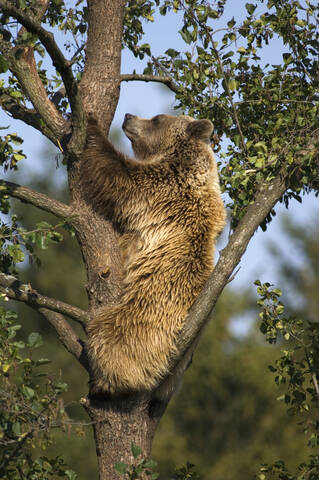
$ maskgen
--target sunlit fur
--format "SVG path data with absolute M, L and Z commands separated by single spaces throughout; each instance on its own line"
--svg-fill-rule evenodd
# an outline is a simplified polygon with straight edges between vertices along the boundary
M 125 274 L 123 295 L 119 304 L 99 308 L 88 326 L 88 350 L 95 373 L 95 382 L 93 390 L 114 393 L 153 389 L 168 373 L 168 358 L 176 352 L 175 342 L 188 311 L 202 288 L 213 268 L 214 244 L 216 237 L 223 227 L 226 218 L 221 196 L 215 160 L 209 142 L 213 124 L 207 120 L 195 120 L 187 116 L 159 115 L 150 120 L 132 116 L 124 121 L 123 128 L 132 144 L 136 159 L 128 158 L 116 150 L 103 136 L 94 121 L 89 120 L 87 142 L 84 153 L 85 163 L 82 176 L 83 186 L 88 198 L 99 213 L 111 219 L 119 232 L 119 241 Z

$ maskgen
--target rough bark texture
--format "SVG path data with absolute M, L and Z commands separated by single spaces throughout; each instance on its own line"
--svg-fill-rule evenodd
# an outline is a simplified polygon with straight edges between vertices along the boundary
M 115 471 L 114 466 L 118 463 L 123 462 L 127 464 L 134 464 L 136 461 L 131 452 L 131 442 L 139 446 L 142 450 L 142 454 L 143 458 L 150 458 L 152 441 L 159 417 L 152 417 L 149 413 L 149 399 L 146 397 L 141 397 L 119 399 L 116 401 L 107 399 L 99 400 L 83 399 L 82 404 L 88 413 L 91 419 L 94 423 L 94 435 L 96 443 L 96 449 L 99 467 L 100 480 L 111 480 L 119 479 L 119 474 Z
M 120 88 L 120 62 L 122 26 L 124 11 L 124 2 L 98 1 L 88 1 L 89 13 L 89 24 L 85 71 L 80 85 L 80 89 L 85 111 L 94 112 L 106 135 L 114 115 L 118 100 Z M 111 225 L 93 211 L 83 198 L 80 188 L 81 157 L 69 165 L 69 182 L 72 199 L 72 207 L 79 215 L 76 225 L 77 232 L 88 274 L 88 292 L 90 304 L 90 309 L 102 304 L 116 301 L 121 291 L 121 283 L 122 271 L 113 230 Z
M 120 91 L 120 69 L 122 26 L 124 11 L 124 2 L 110 0 L 96 1 L 92 0 L 88 2 L 89 12 L 89 26 L 85 69 L 80 86 L 81 96 L 86 114 L 93 111 L 101 128 L 107 135 L 117 104 Z M 131 447 L 132 442 L 141 447 L 144 455 L 149 458 L 157 418 L 152 418 L 149 414 L 149 399 L 140 397 L 120 399 L 83 399 L 82 403 L 92 420 L 96 444 L 100 480 L 114 480 L 119 478 L 119 474 L 114 470 L 114 465 L 119 462 L 132 463 Z M 69 169 L 69 182 L 72 198 L 72 210 L 78 213 L 75 223 L 78 238 L 87 270 L 88 282 L 89 311 L 94 314 L 94 308 L 117 301 L 121 293 L 122 269 L 115 234 L 112 225 L 95 212 L 82 196 L 79 179 L 81 174 L 81 158 L 71 162 Z

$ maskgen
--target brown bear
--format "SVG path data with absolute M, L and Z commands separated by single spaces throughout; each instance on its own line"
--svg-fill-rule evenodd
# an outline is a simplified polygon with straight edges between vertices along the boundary
M 188 116 L 157 115 L 150 119 L 141 118 L 127 113 L 122 128 L 132 144 L 136 159 L 129 158 L 117 151 L 103 135 L 94 121 L 89 119 L 86 147 L 84 151 L 85 165 L 83 173 L 84 187 L 100 213 L 107 215 L 113 222 L 119 232 L 119 242 L 125 275 L 123 294 L 118 304 L 101 307 L 88 326 L 88 351 L 95 374 L 94 390 L 116 394 L 154 389 L 168 373 L 168 361 L 176 352 L 176 339 L 184 323 L 187 313 L 213 269 L 214 243 L 225 222 L 225 211 L 221 197 L 216 162 L 209 142 L 213 127 L 209 120 L 196 120 Z

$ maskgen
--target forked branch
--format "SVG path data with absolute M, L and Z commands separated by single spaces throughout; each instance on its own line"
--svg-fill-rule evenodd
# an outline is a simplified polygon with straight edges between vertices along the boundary
M 44 29 L 38 21 L 25 14 L 14 6 L 5 0 L 0 0 L 0 10 L 6 14 L 14 18 L 30 32 L 37 35 L 49 54 L 57 70 L 61 75 L 68 93 L 72 96 L 74 84 L 75 82 L 72 71 L 69 66 L 67 61 L 55 41 L 53 34 Z
M 11 44 L 0 37 L 0 51 L 7 60 L 10 70 L 17 78 L 23 90 L 30 99 L 37 113 L 31 116 L 29 111 L 27 122 L 41 131 L 57 145 L 57 142 L 68 129 L 68 123 L 63 118 L 54 105 L 49 99 L 45 89 L 38 73 L 32 47 L 26 46 L 17 58 L 16 49 Z M 25 107 L 20 106 L 19 110 L 12 102 L 4 90 L 1 91 L 1 105 L 16 118 L 25 119 L 23 114 L 27 113 Z M 44 125 L 43 127 L 40 121 L 42 119 Z M 38 113 L 39 118 L 35 117 Z
M 11 299 L 23 302 L 35 308 L 41 309 L 41 307 L 67 316 L 81 324 L 85 328 L 88 318 L 88 313 L 80 308 L 46 296 L 41 294 L 32 288 L 31 284 L 22 284 L 18 279 L 13 276 L 0 273 L 0 292 Z
M 74 122 L 74 130 L 82 139 L 85 126 L 85 118 L 82 104 L 76 80 L 75 79 L 70 64 L 65 58 L 55 41 L 53 34 L 44 29 L 38 19 L 29 16 L 5 0 L 0 0 L 0 10 L 6 14 L 16 19 L 28 31 L 37 35 L 49 54 L 55 67 L 60 74 L 63 80 L 73 114 Z M 17 76 L 24 89 L 28 94 L 38 76 L 32 48 L 27 46 L 19 59 L 15 62 L 11 54 L 10 68 Z M 59 117 L 61 124 L 59 129 L 54 129 L 59 135 L 59 139 L 67 130 L 68 124 L 59 113 L 56 109 L 53 103 L 49 100 L 43 87 L 37 82 L 38 88 L 42 93 L 43 101 L 48 108 L 53 111 L 53 118 Z M 47 124 L 50 125 L 50 117 L 41 107 L 41 103 L 37 101 L 37 92 L 29 96 L 35 107 Z M 29 69 L 31 74 L 31 78 L 26 79 L 27 73 L 22 70 L 23 62 L 29 64 Z M 43 89 L 45 94 L 43 96 Z
M 205 322 L 223 289 L 232 273 L 240 261 L 247 248 L 248 244 L 258 227 L 284 193 L 287 187 L 287 174 L 286 177 L 279 175 L 270 182 L 263 183 L 256 194 L 254 202 L 248 206 L 247 210 L 233 234 L 232 234 L 226 247 L 221 251 L 219 259 L 212 274 L 196 302 L 191 310 L 179 341 L 179 345 L 182 350 L 194 338 Z

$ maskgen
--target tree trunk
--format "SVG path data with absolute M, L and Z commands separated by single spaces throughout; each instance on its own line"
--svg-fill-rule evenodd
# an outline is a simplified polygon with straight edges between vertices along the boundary
M 88 11 L 89 22 L 85 69 L 80 85 L 81 95 L 86 113 L 93 112 L 103 130 L 107 134 L 117 106 L 120 89 L 120 63 L 124 8 L 124 1 L 100 0 L 88 0 Z M 92 207 L 84 200 L 80 185 L 82 159 L 79 158 L 70 162 L 69 169 L 69 184 L 74 212 L 78 215 L 75 224 L 87 272 L 88 280 L 87 288 L 89 299 L 89 309 L 91 310 L 101 305 L 116 301 L 121 293 L 122 268 L 120 262 L 114 231 L 110 223 L 93 211 Z
M 86 399 L 81 402 L 87 411 L 93 423 L 94 434 L 98 461 L 99 475 L 99 480 L 119 480 L 120 476 L 115 469 L 115 465 L 121 462 L 130 465 L 140 461 L 143 458 L 150 458 L 153 436 L 160 417 L 150 415 L 149 408 L 150 403 L 148 398 L 141 396 L 137 396 L 123 399 Z M 131 447 L 132 443 L 140 447 L 142 451 L 140 457 L 135 460 L 132 454 Z
M 81 95 L 86 113 L 93 112 L 106 136 L 118 102 L 120 88 L 120 62 L 124 7 L 124 1 L 102 0 L 88 0 L 89 23 L 85 70 L 80 85 Z M 131 447 L 132 442 L 141 448 L 143 458 L 149 458 L 155 428 L 164 409 L 157 410 L 156 417 L 150 413 L 153 404 L 149 396 L 138 395 L 119 399 L 104 397 L 82 399 L 82 404 L 92 420 L 96 445 L 100 480 L 113 480 L 121 478 L 114 468 L 115 463 L 123 462 L 129 464 L 134 463 Z M 116 302 L 121 294 L 122 270 L 115 234 L 111 223 L 95 212 L 86 201 L 80 187 L 82 157 L 71 160 L 69 167 L 69 183 L 71 194 L 73 211 L 77 216 L 74 222 L 78 239 L 82 252 L 88 279 L 87 289 L 89 300 L 89 311 L 92 316 L 97 307 Z

